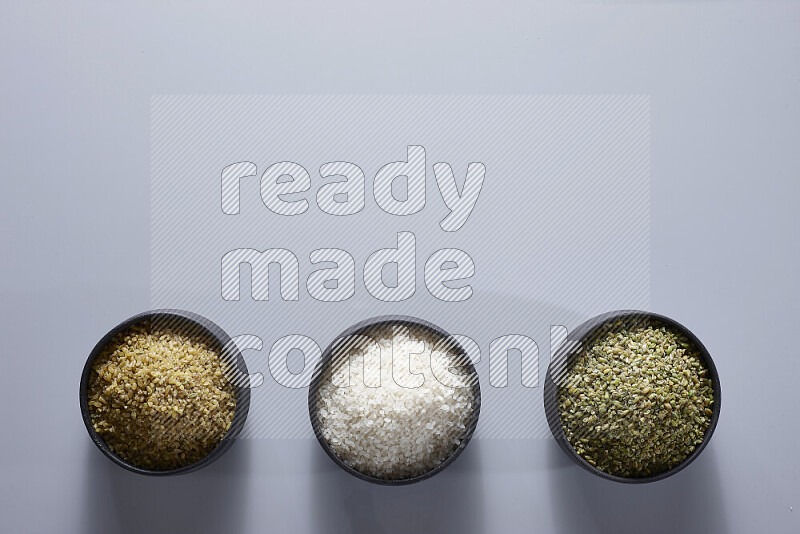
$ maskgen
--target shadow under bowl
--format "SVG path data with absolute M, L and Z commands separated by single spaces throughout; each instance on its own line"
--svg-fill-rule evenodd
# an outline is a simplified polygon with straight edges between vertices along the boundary
M 213 322 L 197 314 L 185 311 L 172 309 L 161 309 L 141 313 L 127 319 L 112 329 L 97 343 L 87 359 L 81 376 L 79 397 L 82 417 L 87 430 L 94 444 L 110 459 L 118 465 L 128 470 L 142 475 L 159 476 L 185 474 L 205 467 L 223 455 L 229 448 L 241 432 L 249 411 L 250 399 L 248 371 L 241 353 L 226 332 Z M 89 379 L 95 361 L 116 335 L 144 322 L 149 322 L 168 327 L 202 341 L 220 354 L 223 362 L 227 362 L 232 373 L 231 380 L 235 388 L 236 404 L 230 428 L 208 455 L 193 463 L 174 469 L 157 470 L 140 467 L 118 456 L 95 430 L 91 420 L 91 414 L 88 404 Z
M 340 468 L 359 479 L 379 485 L 392 486 L 407 485 L 425 480 L 441 472 L 455 460 L 467 446 L 473 435 L 479 418 L 481 403 L 480 385 L 477 372 L 464 349 L 456 339 L 443 329 L 427 321 L 413 317 L 400 315 L 388 315 L 372 318 L 355 324 L 340 334 L 324 351 L 315 369 L 309 389 L 308 400 L 309 416 L 314 433 L 323 450 Z M 466 432 L 457 448 L 452 451 L 448 458 L 429 471 L 413 477 L 401 479 L 387 479 L 369 475 L 355 469 L 338 457 L 322 434 L 317 411 L 317 395 L 323 378 L 334 361 L 342 342 L 352 336 L 367 335 L 371 329 L 385 326 L 403 326 L 419 328 L 447 341 L 449 348 L 456 353 L 471 377 L 473 396 L 473 405 L 469 421 L 466 426 Z
M 574 461 L 583 468 L 592 473 L 603 478 L 622 483 L 647 483 L 665 479 L 677 473 L 694 461 L 708 444 L 718 423 L 721 404 L 721 392 L 719 376 L 710 354 L 698 338 L 687 328 L 673 319 L 656 313 L 633 310 L 619 310 L 605 313 L 590 319 L 569 334 L 553 355 L 545 377 L 544 394 L 545 414 L 551 431 L 561 449 Z M 584 459 L 572 446 L 565 434 L 558 407 L 559 387 L 557 382 L 572 366 L 581 350 L 592 345 L 607 327 L 618 320 L 622 321 L 625 327 L 647 324 L 649 322 L 657 322 L 686 337 L 697 350 L 707 370 L 712 383 L 714 395 L 711 420 L 701 443 L 680 463 L 672 468 L 652 476 L 642 477 L 624 477 L 611 474 L 597 468 Z

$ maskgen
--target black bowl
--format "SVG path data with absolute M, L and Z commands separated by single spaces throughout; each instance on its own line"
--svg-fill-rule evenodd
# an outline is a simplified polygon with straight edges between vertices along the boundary
M 133 472 L 145 475 L 160 476 L 182 474 L 197 470 L 210 464 L 224 454 L 241 432 L 249 411 L 250 394 L 247 368 L 241 353 L 224 330 L 211 321 L 197 314 L 180 310 L 162 309 L 142 313 L 129 318 L 110 330 L 94 347 L 87 360 L 82 373 L 80 385 L 80 409 L 85 426 L 94 444 L 109 458 L 118 465 Z M 229 362 L 233 373 L 231 378 L 235 388 L 236 400 L 234 415 L 230 428 L 223 438 L 207 456 L 191 464 L 179 468 L 166 470 L 156 470 L 139 467 L 117 456 L 93 427 L 88 404 L 88 387 L 90 374 L 95 360 L 115 335 L 145 321 L 156 321 L 202 339 L 211 347 L 219 351 L 223 360 Z
M 645 483 L 657 481 L 670 477 L 683 469 L 696 459 L 710 441 L 718 422 L 721 404 L 721 391 L 718 373 L 709 352 L 694 334 L 675 320 L 655 313 L 631 310 L 624 310 L 605 313 L 588 320 L 568 335 L 566 339 L 558 348 L 552 358 L 545 378 L 544 393 L 545 412 L 550 429 L 558 444 L 572 460 L 591 473 L 610 480 L 625 483 Z M 557 383 L 574 362 L 579 352 L 583 347 L 590 346 L 604 330 L 606 326 L 618 320 L 622 320 L 625 326 L 631 326 L 649 321 L 656 321 L 685 336 L 697 349 L 709 373 L 714 392 L 711 421 L 702 441 L 683 462 L 666 471 L 647 477 L 622 477 L 607 473 L 592 465 L 576 452 L 566 437 L 558 409 L 559 388 Z
M 462 346 L 448 333 L 432 323 L 413 317 L 397 315 L 387 315 L 366 320 L 352 326 L 340 334 L 324 351 L 316 367 L 309 387 L 308 406 L 311 424 L 316 437 L 325 452 L 338 466 L 348 473 L 360 479 L 380 485 L 397 486 L 415 483 L 429 478 L 444 470 L 461 454 L 468 444 L 475 430 L 479 416 L 481 403 L 480 386 L 477 372 Z M 333 361 L 333 357 L 342 341 L 350 336 L 362 334 L 373 328 L 387 325 L 403 325 L 421 328 L 449 341 L 451 349 L 463 358 L 464 363 L 473 379 L 473 410 L 464 437 L 459 445 L 446 460 L 427 472 L 411 478 L 399 479 L 386 479 L 367 475 L 349 466 L 334 453 L 327 441 L 322 435 L 318 418 L 316 397 L 323 375 Z

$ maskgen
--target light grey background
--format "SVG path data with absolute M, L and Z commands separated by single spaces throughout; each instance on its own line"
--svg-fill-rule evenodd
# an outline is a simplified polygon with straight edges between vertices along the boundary
M 469 336 L 480 346 L 476 367 L 482 379 L 482 408 L 476 438 L 551 438 L 544 414 L 541 388 L 522 387 L 521 354 L 512 351 L 502 372 L 504 353 L 489 354 L 492 341 L 508 335 L 526 335 L 538 345 L 538 355 L 525 355 L 525 365 L 544 376 L 550 356 L 551 325 L 573 326 L 604 311 L 623 308 L 648 309 L 650 304 L 650 261 L 649 98 L 641 95 L 523 96 L 194 96 L 166 95 L 153 98 L 151 129 L 151 307 L 188 309 L 214 320 L 231 335 L 256 335 L 263 341 L 263 349 L 244 354 L 250 371 L 266 378 L 252 393 L 252 401 L 244 436 L 263 438 L 314 438 L 307 414 L 307 390 L 286 388 L 279 361 L 288 360 L 289 368 L 299 373 L 303 366 L 303 354 L 270 353 L 275 341 L 289 335 L 309 336 L 323 350 L 339 333 L 360 320 L 387 314 L 405 314 L 429 320 L 452 333 Z M 258 271 L 242 265 L 238 302 L 221 297 L 221 262 L 227 251 L 246 249 L 283 248 L 296 256 L 299 266 L 299 296 L 294 302 L 281 299 L 277 266 L 271 268 L 269 302 L 252 300 L 250 287 L 259 285 Z M 386 213 L 379 207 L 372 189 L 375 174 L 385 163 L 406 159 L 408 143 L 425 147 L 425 206 L 417 213 L 401 216 Z M 363 266 L 373 251 L 397 247 L 398 231 L 415 234 L 415 291 L 407 300 L 386 303 L 366 292 Z M 358 164 L 365 174 L 365 207 L 357 214 L 336 217 L 321 211 L 315 193 L 325 181 L 317 171 L 324 163 L 341 159 Z M 356 289 L 352 297 L 342 302 L 320 302 L 309 296 L 305 283 L 313 268 L 308 253 L 326 246 L 345 250 L 354 257 Z M 468 162 L 482 162 L 487 176 L 470 217 L 457 232 L 444 232 L 438 223 L 448 214 L 431 167 L 442 160 L 450 164 L 458 184 L 464 182 Z M 425 263 L 434 251 L 450 247 L 460 248 L 474 260 L 475 274 L 467 281 L 474 294 L 464 302 L 444 302 L 431 295 L 424 280 Z M 269 165 L 286 160 L 301 164 L 310 175 L 310 191 L 291 195 L 309 202 L 305 213 L 284 217 L 269 210 L 261 200 L 259 182 Z M 258 165 L 257 175 L 239 179 L 240 212 L 234 216 L 221 212 L 221 169 L 244 158 Z M 308 382 L 317 359 L 306 353 L 305 376 Z M 508 387 L 496 387 L 505 376 Z
M 80 532 L 400 530 L 583 532 L 796 532 L 800 525 L 796 416 L 798 366 L 793 338 L 798 309 L 796 205 L 800 194 L 800 8 L 796 2 L 719 2 L 507 2 L 500 5 L 334 3 L 220 6 L 160 2 L 137 8 L 94 3 L 4 2 L 0 8 L 0 125 L 3 171 L 0 219 L 3 372 L 0 377 L 3 430 L 0 485 L 0 521 L 7 532 Z M 686 323 L 701 337 L 717 361 L 724 392 L 722 417 L 712 444 L 690 468 L 668 480 L 642 487 L 616 485 L 581 472 L 548 440 L 479 440 L 444 474 L 417 486 L 391 489 L 368 486 L 339 472 L 312 440 L 244 440 L 213 466 L 196 474 L 166 480 L 144 479 L 117 469 L 92 446 L 81 424 L 77 403 L 78 376 L 89 349 L 112 324 L 149 306 L 149 255 L 150 95 L 176 93 L 649 94 L 651 98 L 651 308 Z

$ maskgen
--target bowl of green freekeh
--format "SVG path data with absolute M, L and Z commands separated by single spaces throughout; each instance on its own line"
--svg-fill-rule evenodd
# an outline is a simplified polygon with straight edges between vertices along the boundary
M 684 469 L 699 455 L 709 442 L 719 419 L 721 396 L 719 377 L 711 356 L 697 337 L 677 321 L 655 313 L 632 310 L 624 310 L 606 313 L 590 319 L 571 332 L 553 355 L 545 379 L 544 393 L 545 413 L 552 433 L 558 444 L 577 464 L 594 474 L 613 481 L 628 483 L 645 483 L 664 479 Z

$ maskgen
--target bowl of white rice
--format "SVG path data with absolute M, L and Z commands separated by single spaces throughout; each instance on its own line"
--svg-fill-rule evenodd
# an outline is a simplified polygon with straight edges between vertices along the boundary
M 465 351 L 455 338 L 439 327 L 421 319 L 405 316 L 381 316 L 361 322 L 345 330 L 325 350 L 315 370 L 309 389 L 309 415 L 315 435 L 328 456 L 345 471 L 363 480 L 384 485 L 404 485 L 430 478 L 452 463 L 466 447 L 475 430 L 479 416 L 481 399 L 477 372 Z

